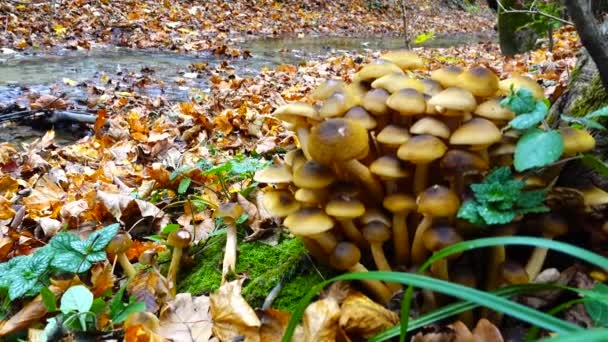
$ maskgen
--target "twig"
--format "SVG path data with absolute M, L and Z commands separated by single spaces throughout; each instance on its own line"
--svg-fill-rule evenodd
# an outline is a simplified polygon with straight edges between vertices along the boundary
M 501 1 L 497 1 L 498 4 L 503 14 L 513 14 L 517 13 L 524 14 L 535 14 L 546 17 L 559 22 L 563 24 L 569 25 L 573 25 L 575 24 L 569 21 L 552 15 L 538 10 L 527 10 L 507 9 L 502 5 Z
M 408 35 L 407 18 L 407 13 L 405 4 L 404 0 L 400 0 L 401 10 L 403 25 L 404 42 L 407 49 L 411 48 L 410 47 L 410 43 Z

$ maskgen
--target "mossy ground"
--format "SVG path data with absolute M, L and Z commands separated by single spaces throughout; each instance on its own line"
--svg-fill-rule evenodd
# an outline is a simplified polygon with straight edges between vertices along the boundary
M 305 255 L 306 249 L 298 239 L 283 238 L 278 245 L 272 246 L 259 242 L 247 242 L 239 241 L 239 253 L 237 258 L 236 273 L 241 274 L 246 274 L 248 279 L 244 284 L 242 293 L 244 297 L 252 307 L 260 307 L 266 297 L 281 279 L 285 279 L 282 288 L 272 307 L 280 310 L 293 311 L 299 299 L 304 296 L 311 287 L 321 281 L 321 275 L 313 268 Z M 220 286 L 221 276 L 221 270 L 225 241 L 225 235 L 211 237 L 202 253 L 196 257 L 196 266 L 189 270 L 184 270 L 180 284 L 180 292 L 189 292 L 196 295 L 204 294 L 212 292 Z M 329 270 L 321 270 L 327 275 Z
M 583 89 L 582 96 L 574 102 L 570 111 L 570 115 L 578 117 L 579 116 L 583 116 L 608 105 L 608 92 L 603 87 L 599 76 L 595 76 L 587 86 Z

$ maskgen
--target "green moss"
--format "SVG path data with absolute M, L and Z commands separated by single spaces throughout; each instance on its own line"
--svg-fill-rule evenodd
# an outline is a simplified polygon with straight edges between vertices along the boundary
M 608 105 L 608 92 L 604 89 L 599 76 L 595 76 L 591 81 L 588 86 L 584 88 L 580 97 L 572 106 L 569 114 L 577 117 L 585 115 Z
M 281 279 L 285 279 L 282 289 L 272 307 L 283 310 L 293 310 L 297 302 L 313 284 L 318 283 L 321 279 L 319 274 L 306 265 L 307 261 L 305 257 L 306 249 L 298 239 L 283 239 L 278 245 L 272 246 L 259 242 L 240 242 L 236 268 L 238 274 L 247 274 L 249 279 L 245 282 L 242 293 L 245 299 L 254 307 L 261 306 L 265 298 Z M 221 266 L 225 241 L 225 235 L 212 237 L 203 252 L 196 258 L 197 266 L 189 271 L 185 271 L 186 275 L 180 282 L 180 292 L 189 292 L 195 294 L 211 293 L 219 287 L 221 278 Z

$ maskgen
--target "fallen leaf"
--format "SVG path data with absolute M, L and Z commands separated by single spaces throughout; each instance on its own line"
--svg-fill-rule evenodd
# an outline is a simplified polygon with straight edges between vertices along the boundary
M 159 334 L 164 337 L 169 338 L 175 341 L 192 342 L 207 342 L 211 337 L 213 324 L 211 320 L 210 309 L 210 302 L 209 297 L 205 296 L 192 297 L 191 293 L 178 293 L 173 301 L 168 302 L 161 312 L 160 317 L 160 329 Z
M 213 334 L 222 341 L 231 341 L 240 336 L 244 336 L 247 341 L 257 341 L 259 338 L 258 330 L 261 326 L 261 322 L 253 310 L 241 295 L 241 290 L 244 279 L 240 279 L 222 285 L 217 291 L 210 296 L 210 303 L 211 315 L 213 319 Z
M 162 304 L 166 302 L 170 295 L 166 278 L 154 270 L 147 270 L 149 271 L 139 272 L 129 283 L 127 289 L 128 293 L 136 298 L 137 301 L 143 302 L 146 306 L 146 310 L 150 312 L 157 312 Z
M 331 298 L 326 298 L 317 301 L 309 305 L 305 310 L 302 322 L 304 341 L 307 342 L 325 342 L 336 341 L 339 325 L 340 313 L 340 309 L 337 301 Z
M 112 270 L 112 266 L 108 263 L 101 264 L 99 263 L 93 266 L 91 270 L 91 281 L 92 285 L 90 289 L 94 296 L 95 297 L 99 297 L 107 291 L 113 288 L 114 284 L 114 276 Z
M 340 308 L 340 318 L 339 322 L 342 329 L 350 336 L 369 338 L 397 324 L 400 321 L 398 315 L 373 301 L 371 299 L 359 292 L 352 291 L 343 301 Z

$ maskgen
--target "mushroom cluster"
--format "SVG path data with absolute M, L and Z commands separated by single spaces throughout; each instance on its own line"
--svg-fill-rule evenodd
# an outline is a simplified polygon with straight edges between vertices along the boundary
M 350 83 L 332 79 L 321 84 L 313 93 L 314 104 L 300 102 L 283 105 L 273 114 L 295 132 L 301 148 L 289 152 L 280 160 L 255 175 L 255 181 L 271 185 L 265 189 L 263 204 L 268 212 L 284 219 L 283 223 L 291 233 L 301 238 L 312 255 L 339 270 L 364 272 L 370 267 L 380 270 L 407 270 L 422 264 L 431 253 L 469 237 L 466 225 L 455 218 L 460 206 L 467 197 L 468 184 L 481 180 L 488 171 L 497 166 L 511 166 L 518 136 L 511 131 L 501 131 L 516 114 L 501 105 L 501 97 L 525 86 L 538 99 L 544 98 L 544 91 L 534 80 L 520 76 L 501 81 L 490 69 L 480 66 L 467 70 L 457 66 L 450 66 L 431 72 L 430 78 L 417 79 L 412 71 L 423 67 L 423 61 L 410 51 L 395 51 L 386 54 L 376 61 L 361 68 Z M 496 249 L 493 262 L 497 265 L 491 276 L 498 285 L 507 282 L 522 282 L 524 270 L 537 272 L 547 251 L 535 250 L 530 266 L 525 267 L 505 259 L 504 252 Z M 586 135 L 575 139 L 589 142 L 590 135 L 583 131 L 572 132 L 568 128 L 561 130 L 565 141 L 565 156 L 593 148 L 592 144 L 573 144 L 575 133 Z M 366 281 L 362 284 L 381 302 L 386 303 L 400 286 L 377 281 Z M 450 259 L 432 266 L 433 277 L 450 279 Z M 564 229 L 551 224 L 547 236 L 557 236 Z M 547 185 L 539 178 L 540 187 Z M 536 179 L 528 177 L 527 183 Z

